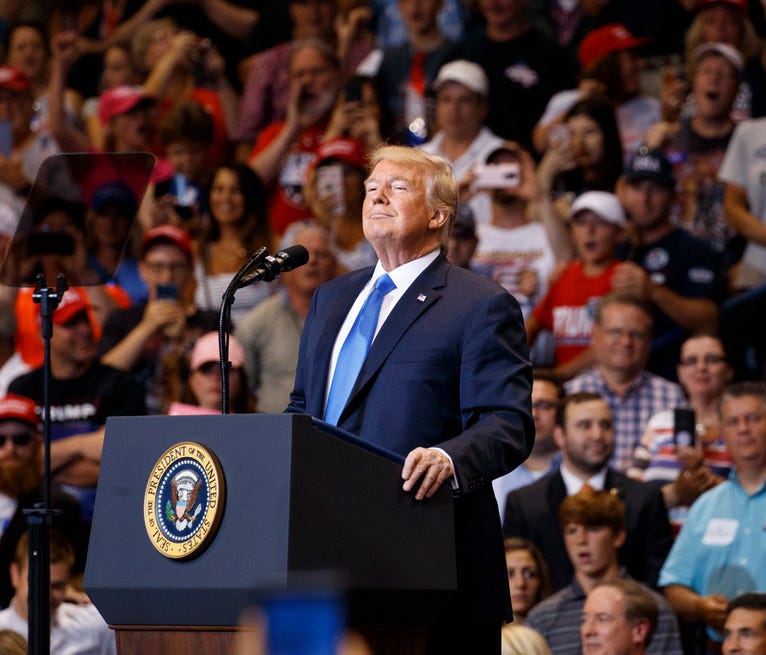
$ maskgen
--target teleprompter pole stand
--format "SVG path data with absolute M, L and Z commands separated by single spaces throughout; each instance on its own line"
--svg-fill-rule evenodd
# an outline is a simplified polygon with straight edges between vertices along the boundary
M 29 528 L 29 561 L 28 566 L 29 602 L 28 619 L 29 655 L 50 655 L 50 533 L 51 519 L 54 513 L 50 505 L 51 476 L 50 471 L 50 438 L 51 434 L 49 389 L 51 376 L 50 355 L 50 340 L 53 328 L 52 317 L 68 287 L 64 274 L 58 274 L 56 289 L 49 288 L 43 275 L 38 275 L 33 297 L 34 302 L 40 305 L 41 333 L 44 349 L 43 376 L 43 409 L 42 413 L 44 446 L 43 455 L 44 468 L 43 481 L 43 502 L 37 504 L 32 508 L 24 511 Z

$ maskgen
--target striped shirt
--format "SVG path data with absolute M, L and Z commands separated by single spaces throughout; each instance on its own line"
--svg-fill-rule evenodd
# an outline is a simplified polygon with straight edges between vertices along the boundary
M 545 639 L 554 655 L 582 655 L 580 635 L 581 614 L 587 596 L 574 578 L 572 583 L 533 607 L 526 619 L 526 625 L 540 633 Z M 647 655 L 682 655 L 677 620 L 671 608 L 660 594 L 649 590 L 659 609 L 659 617 L 657 629 L 646 651 Z M 621 578 L 632 579 L 622 570 Z

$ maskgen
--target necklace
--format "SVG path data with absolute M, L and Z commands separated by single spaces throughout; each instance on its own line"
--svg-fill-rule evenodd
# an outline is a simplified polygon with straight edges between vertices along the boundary
M 211 249 L 217 257 L 230 261 L 236 261 L 244 259 L 247 257 L 247 251 L 244 246 L 240 246 L 234 249 L 224 247 L 220 242 L 211 244 Z

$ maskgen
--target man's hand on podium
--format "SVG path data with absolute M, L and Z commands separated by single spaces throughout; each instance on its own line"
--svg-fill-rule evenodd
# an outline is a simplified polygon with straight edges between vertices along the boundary
M 442 450 L 435 448 L 425 448 L 419 447 L 410 452 L 405 461 L 402 472 L 402 479 L 404 480 L 403 489 L 408 492 L 415 487 L 419 479 L 423 479 L 415 496 L 418 500 L 432 497 L 444 482 L 454 476 L 454 468 L 448 456 Z

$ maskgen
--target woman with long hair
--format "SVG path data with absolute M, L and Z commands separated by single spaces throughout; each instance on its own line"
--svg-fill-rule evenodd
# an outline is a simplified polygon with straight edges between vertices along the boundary
M 528 539 L 514 537 L 504 540 L 507 571 L 508 573 L 514 623 L 523 623 L 528 613 L 533 607 L 553 592 L 547 566 L 540 549 Z
M 197 245 L 197 260 L 195 264 L 195 276 L 197 284 L 195 303 L 200 309 L 219 310 L 222 296 L 234 274 L 246 263 L 251 255 L 262 246 L 270 246 L 270 231 L 265 201 L 266 195 L 260 179 L 247 165 L 237 162 L 229 162 L 214 169 L 207 188 L 208 206 L 208 223 Z M 270 294 L 271 288 L 266 282 L 259 282 L 238 290 L 232 309 L 232 319 L 234 323 L 250 309 Z
M 222 391 L 217 332 L 208 332 L 199 338 L 188 358 L 181 366 L 174 384 L 169 385 L 169 392 L 177 399 L 169 404 L 168 415 L 209 414 L 220 414 L 222 403 Z M 250 391 L 244 364 L 245 355 L 240 343 L 232 336 L 229 341 L 229 361 L 231 365 L 229 372 L 229 391 L 231 413 L 250 413 L 254 411 L 254 397 Z
M 623 153 L 615 113 L 612 105 L 606 98 L 594 97 L 578 101 L 567 112 L 558 137 L 551 140 L 538 168 L 538 184 L 556 197 L 566 194 L 578 195 L 585 191 L 597 190 L 613 192 L 622 169 Z

